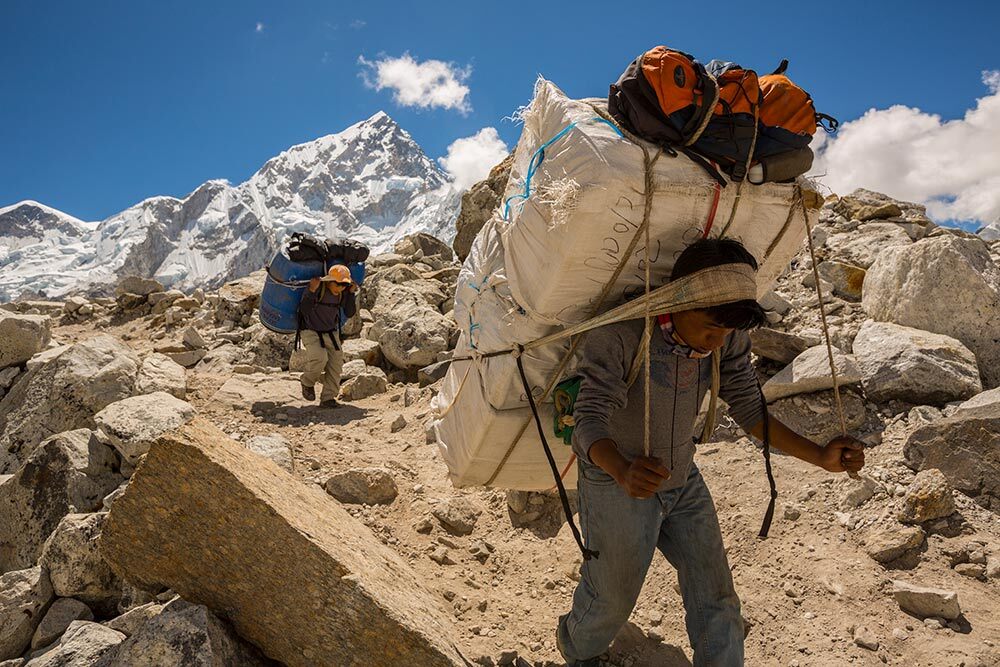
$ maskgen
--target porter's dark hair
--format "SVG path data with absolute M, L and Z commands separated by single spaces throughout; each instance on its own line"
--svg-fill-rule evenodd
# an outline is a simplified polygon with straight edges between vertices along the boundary
M 752 254 L 738 241 L 730 239 L 701 239 L 686 247 L 677 259 L 672 271 L 671 280 L 676 280 L 705 269 L 726 264 L 739 263 L 749 264 L 756 272 L 758 265 Z M 748 299 L 702 309 L 718 324 L 728 328 L 748 330 L 763 326 L 767 322 L 764 309 L 754 300 Z

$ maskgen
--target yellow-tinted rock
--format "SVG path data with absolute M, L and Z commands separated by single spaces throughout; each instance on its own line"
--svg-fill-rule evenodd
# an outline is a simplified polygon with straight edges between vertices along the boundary
M 240 635 L 290 667 L 330 665 L 357 666 L 401 665 L 448 666 L 463 664 L 449 637 L 448 620 L 402 559 L 386 547 L 319 488 L 303 485 L 272 463 L 253 454 L 204 420 L 196 419 L 155 443 L 125 492 L 115 503 L 102 531 L 101 547 L 106 559 L 120 576 L 142 587 L 167 586 L 192 602 L 203 604 L 230 620 Z

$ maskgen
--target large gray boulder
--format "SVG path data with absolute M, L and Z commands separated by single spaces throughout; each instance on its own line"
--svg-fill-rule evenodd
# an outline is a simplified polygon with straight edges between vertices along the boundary
M 134 275 L 130 275 L 122 278 L 116 287 L 116 295 L 131 294 L 147 297 L 152 294 L 164 291 L 164 286 L 159 281 Z
M 100 430 L 127 462 L 134 465 L 160 435 L 177 428 L 195 416 L 196 412 L 193 406 L 164 392 L 154 393 L 131 397 L 109 405 L 94 416 L 94 420 Z
M 72 512 L 89 512 L 100 509 L 104 497 L 118 487 L 124 479 L 118 472 L 119 462 L 113 450 L 98 440 L 90 430 L 81 429 L 59 434 L 43 442 L 11 478 L 0 484 L 0 573 L 35 566 L 46 541 L 64 516 Z
M 349 361 L 357 359 L 363 360 L 367 366 L 378 366 L 382 361 L 382 355 L 378 342 L 365 339 L 357 338 L 343 341 L 342 347 L 344 355 L 345 361 Z
M 47 572 L 38 566 L 27 569 L 9 572 L 0 576 L 0 661 L 16 658 L 22 654 L 29 645 L 34 632 L 54 598 Z
M 60 432 L 93 426 L 93 416 L 108 405 L 133 395 L 140 363 L 135 353 L 120 341 L 107 335 L 101 335 L 71 346 L 45 364 L 30 369 L 0 402 L 0 474 L 12 472 L 42 440 Z
M 143 361 L 136 382 L 136 393 L 147 394 L 158 392 L 166 392 L 181 400 L 186 397 L 186 379 L 185 368 L 166 355 L 154 352 L 148 355 Z
M 348 401 L 360 400 L 387 391 L 388 385 L 387 376 L 381 368 L 366 366 L 354 376 L 343 382 L 341 386 L 341 399 Z
M 375 322 L 372 331 L 372 336 L 377 338 L 384 356 L 388 362 L 400 369 L 416 370 L 437 361 L 438 354 L 449 349 L 451 339 L 456 327 L 454 321 L 442 315 L 438 309 L 430 304 L 419 288 L 414 286 L 414 282 L 398 285 L 384 281 L 379 284 L 377 298 L 373 311 Z
M 830 368 L 828 352 L 826 345 L 818 345 L 810 348 L 800 354 L 788 365 L 764 384 L 763 391 L 765 398 L 769 403 L 779 399 L 798 394 L 809 393 L 834 388 L 833 379 Z M 833 347 L 834 364 L 837 372 L 839 386 L 843 387 L 859 383 L 862 379 L 854 358 Z
M 964 238 L 949 234 L 925 239 L 908 246 L 885 249 L 867 272 L 862 303 L 870 318 L 954 337 L 974 352 L 987 389 L 1000 386 L 1000 299 L 1000 270 L 992 259 L 986 246 L 981 240 Z
M 92 667 L 111 650 L 125 639 L 125 635 L 105 626 L 95 622 L 79 620 L 72 622 L 60 639 L 58 645 L 51 650 L 27 662 L 25 667 Z
M 93 667 L 132 667 L 143 665 L 162 667 L 263 667 L 275 664 L 268 660 L 253 646 L 242 640 L 227 623 L 223 622 L 202 605 L 196 605 L 178 598 L 166 605 L 128 637 L 93 663 Z
M 894 223 L 884 222 L 874 222 L 862 225 L 858 229 L 848 232 L 831 234 L 825 241 L 825 246 L 829 251 L 828 256 L 863 269 L 870 268 L 885 250 L 900 247 L 908 247 L 913 243 L 907 232 Z M 867 288 L 869 277 L 866 273 L 864 281 Z
M 936 420 L 919 428 L 910 435 L 904 445 L 904 455 L 906 464 L 915 470 L 938 469 L 955 488 L 972 497 L 980 504 L 1000 515 L 1000 415 L 1000 405 L 994 404 L 958 411 L 950 417 Z
M 957 411 L 970 410 L 976 408 L 993 406 L 1000 407 L 1000 387 L 982 392 L 965 401 L 957 407 Z
M 777 400 L 770 404 L 768 408 L 769 413 L 799 434 L 821 444 L 825 444 L 834 438 L 841 435 L 841 425 L 833 390 L 797 395 Z M 866 420 L 865 402 L 852 390 L 841 390 L 841 401 L 848 433 L 854 433 L 864 425 Z
M 101 555 L 98 542 L 107 513 L 92 513 L 88 514 L 70 514 L 63 518 L 44 546 L 39 564 L 47 569 L 53 590 L 57 596 L 75 598 L 97 609 L 106 610 L 114 609 L 121 595 L 122 585 Z
M 262 325 L 256 325 L 251 329 L 253 332 L 249 341 L 244 347 L 248 352 L 247 361 L 251 364 L 262 367 L 273 367 L 287 370 L 289 366 L 289 361 L 293 350 L 294 336 L 285 334 L 280 334 L 269 330 Z
M 93 621 L 94 617 L 92 610 L 84 603 L 71 598 L 58 598 L 45 614 L 33 635 L 31 642 L 31 648 L 36 650 L 48 646 L 60 638 L 75 620 Z
M 415 256 L 419 258 L 434 256 L 438 256 L 447 261 L 451 261 L 454 255 L 452 248 L 442 241 L 429 234 L 421 232 L 409 235 L 396 242 L 393 250 L 397 254 L 410 257 Z
M 266 275 L 265 271 L 259 271 L 240 279 L 227 283 L 220 288 L 217 295 L 218 301 L 215 310 L 215 320 L 220 323 L 231 322 L 239 325 L 248 326 L 255 316 Z
M 891 323 L 868 320 L 862 326 L 853 342 L 853 351 L 862 376 L 862 384 L 869 399 L 876 402 L 899 400 L 914 404 L 940 404 L 970 398 L 982 391 L 979 369 L 974 354 L 957 339 Z
M 798 335 L 768 328 L 759 328 L 750 332 L 753 353 L 761 357 L 786 364 L 790 363 L 800 354 L 810 347 L 809 341 Z
M 0 310 L 0 369 L 19 364 L 23 364 L 34 355 L 46 349 L 51 339 L 51 321 L 49 317 L 40 315 L 25 315 L 11 313 L 5 310 Z
M 166 586 L 215 610 L 224 610 L 239 634 L 290 667 L 314 666 L 332 660 L 347 667 L 405 665 L 433 667 L 463 665 L 451 639 L 451 623 L 404 561 L 315 485 L 305 486 L 277 466 L 249 452 L 206 421 L 197 419 L 156 442 L 135 474 L 127 490 L 113 505 L 101 539 L 102 553 L 119 575 L 143 588 Z

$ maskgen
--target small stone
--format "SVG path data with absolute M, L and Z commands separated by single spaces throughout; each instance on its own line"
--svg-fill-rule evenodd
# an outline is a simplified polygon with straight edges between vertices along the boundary
M 901 522 L 915 524 L 949 516 L 954 513 L 956 509 L 953 497 L 953 488 L 939 469 L 929 469 L 919 472 L 905 494 L 900 512 L 898 517 Z
M 441 565 L 452 565 L 456 563 L 450 556 L 449 549 L 443 546 L 438 546 L 429 554 L 430 558 Z
M 879 646 L 879 640 L 875 634 L 865 626 L 860 626 L 855 629 L 853 637 L 855 644 L 861 647 L 875 652 Z
M 355 504 L 366 504 L 370 505 L 391 503 L 398 496 L 398 489 L 394 479 L 388 470 L 381 468 L 357 468 L 333 475 L 324 483 L 324 487 L 327 492 L 342 503 Z
M 404 389 L 403 398 L 404 407 L 409 407 L 415 404 L 419 399 L 421 395 L 421 390 L 415 387 L 408 386 Z
M 797 598 L 802 596 L 802 590 L 791 581 L 786 581 L 783 585 L 783 590 L 788 597 Z
M 925 535 L 923 529 L 917 526 L 906 527 L 897 525 L 887 528 L 873 526 L 865 530 L 863 536 L 866 552 L 876 561 L 884 564 L 889 563 L 901 557 L 907 552 L 920 547 L 924 542 Z
M 842 500 L 842 506 L 846 509 L 854 509 L 859 507 L 872 498 L 879 487 L 873 480 L 867 477 L 862 477 L 856 480 L 851 480 L 847 483 L 845 493 Z
M 941 617 L 950 620 L 958 619 L 961 613 L 957 592 L 952 591 L 918 586 L 904 581 L 894 580 L 892 594 L 902 610 L 920 618 L 935 617 Z
M 986 576 L 990 579 L 1000 579 L 1000 557 L 996 556 L 991 556 L 988 560 L 986 566 Z
M 516 514 L 522 514 L 527 510 L 528 502 L 528 492 L 517 490 L 509 490 L 507 493 L 507 503 L 509 508 Z
M 985 568 L 982 564 L 964 563 L 955 566 L 954 570 L 965 577 L 980 579 L 985 577 Z
M 492 551 L 487 547 L 486 543 L 480 540 L 473 543 L 468 549 L 470 554 L 481 563 L 485 563 Z
M 432 509 L 432 513 L 441 523 L 444 528 L 454 535 L 467 535 L 472 533 L 481 511 L 465 498 L 451 498 L 440 503 Z
M 932 630 L 940 630 L 947 626 L 941 619 L 932 617 L 924 619 L 924 625 L 928 628 Z
M 893 637 L 900 640 L 906 640 L 909 636 L 906 631 L 901 628 L 893 628 L 892 633 Z
M 208 345 L 204 338 L 196 328 L 192 326 L 186 329 L 182 339 L 184 345 L 192 349 L 204 349 L 208 347 Z
M 783 518 L 790 521 L 796 521 L 801 515 L 801 511 L 797 508 L 791 505 L 785 505 L 783 512 Z
M 390 426 L 390 430 L 392 433 L 396 433 L 400 431 L 406 427 L 407 421 L 404 415 L 400 414 L 399 413 L 393 421 Z

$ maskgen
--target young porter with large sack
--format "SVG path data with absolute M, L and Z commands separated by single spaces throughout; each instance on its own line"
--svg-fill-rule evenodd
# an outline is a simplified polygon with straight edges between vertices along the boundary
M 569 666 L 595 666 L 631 613 L 656 549 L 677 569 L 695 666 L 735 667 L 743 664 L 743 624 L 712 497 L 693 459 L 695 446 L 692 434 L 698 410 L 711 384 L 711 352 L 721 351 L 719 394 L 728 403 L 730 414 L 747 432 L 796 457 L 832 472 L 857 471 L 864 465 L 863 444 L 845 435 L 822 445 L 798 435 L 773 417 L 768 417 L 751 360 L 748 330 L 765 323 L 764 311 L 754 299 L 745 299 L 705 309 L 680 311 L 660 318 L 649 342 L 651 439 L 647 453 L 644 440 L 645 383 L 627 381 L 644 333 L 643 320 L 631 320 L 596 328 L 585 336 L 578 371 L 582 378 L 574 410 L 573 446 L 579 464 L 579 513 L 586 549 L 595 556 L 584 561 L 571 611 L 560 619 L 557 644 Z M 758 268 L 753 256 L 736 240 L 703 238 L 686 248 L 675 262 L 672 281 L 712 268 L 743 263 Z M 754 280 L 747 278 L 746 294 L 755 294 Z

